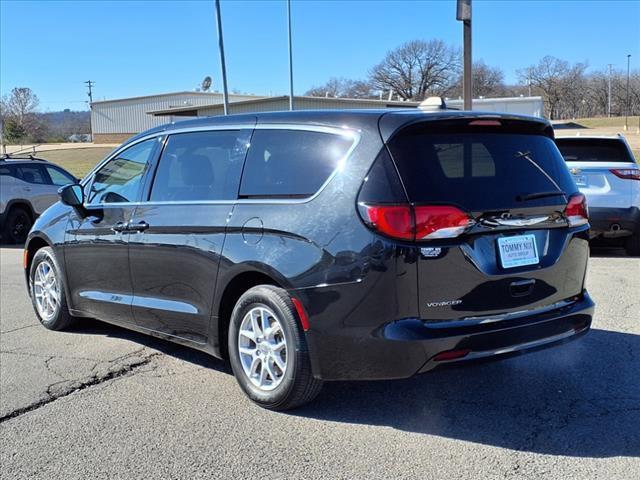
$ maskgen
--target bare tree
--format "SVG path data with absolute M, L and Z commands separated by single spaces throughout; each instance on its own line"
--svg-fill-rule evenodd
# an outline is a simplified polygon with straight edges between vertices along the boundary
M 333 97 L 356 98 L 376 98 L 375 92 L 371 84 L 365 81 L 331 77 L 324 85 L 313 87 L 306 92 L 305 95 L 319 97 Z
M 374 67 L 369 74 L 373 86 L 383 91 L 392 91 L 405 100 L 421 100 L 430 95 L 445 95 L 454 88 L 460 69 L 460 49 L 446 45 L 442 40 L 415 40 L 406 43 L 387 53 L 383 61 Z
M 578 109 L 578 103 L 582 97 L 580 92 L 587 64 L 577 63 L 572 66 L 566 61 L 550 56 L 545 56 L 538 64 L 518 71 L 518 75 L 522 83 L 531 82 L 532 87 L 541 92 L 546 104 L 546 108 L 551 119 L 561 118 L 567 116 L 567 112 L 561 112 L 564 103 L 574 115 Z
M 11 94 L 3 98 L 4 110 L 6 109 L 6 116 L 13 118 L 21 125 L 24 125 L 29 116 L 35 112 L 39 104 L 38 98 L 29 87 L 17 87 L 12 89 Z
M 493 67 L 486 64 L 482 59 L 473 63 L 472 71 L 473 87 L 473 98 L 486 97 L 499 97 L 507 94 L 507 88 L 504 82 L 504 72 L 498 67 Z M 455 88 L 449 92 L 449 96 L 454 97 L 462 96 L 462 75 L 459 75 Z

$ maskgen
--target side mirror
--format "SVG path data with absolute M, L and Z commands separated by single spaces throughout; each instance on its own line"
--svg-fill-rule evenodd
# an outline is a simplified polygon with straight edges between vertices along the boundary
M 62 187 L 57 191 L 59 195 L 62 203 L 69 206 L 76 207 L 76 208 L 82 206 L 84 202 L 84 195 L 83 190 L 81 185 L 77 184 L 69 184 Z
M 76 183 L 77 184 L 69 184 L 62 187 L 58 190 L 58 192 L 61 202 L 66 205 L 73 207 L 75 209 L 79 216 L 83 218 L 87 216 L 87 211 L 84 205 L 84 192 L 82 186 Z

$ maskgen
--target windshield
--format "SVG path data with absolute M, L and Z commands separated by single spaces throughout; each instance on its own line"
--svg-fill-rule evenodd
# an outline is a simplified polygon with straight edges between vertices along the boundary
M 570 194 L 577 190 L 562 158 L 552 139 L 542 135 L 493 133 L 451 133 L 433 134 L 425 133 L 423 128 L 410 127 L 393 138 L 389 146 L 411 201 L 418 203 L 450 203 L 459 205 L 471 211 L 497 210 L 522 206 L 522 198 L 530 198 L 526 205 L 555 205 L 564 201 L 563 195 L 548 195 L 536 196 L 531 194 L 558 192 Z
M 589 162 L 633 162 L 626 147 L 622 142 L 617 140 L 597 139 L 572 139 L 568 140 L 562 139 L 557 139 L 556 142 L 561 153 L 566 161 Z

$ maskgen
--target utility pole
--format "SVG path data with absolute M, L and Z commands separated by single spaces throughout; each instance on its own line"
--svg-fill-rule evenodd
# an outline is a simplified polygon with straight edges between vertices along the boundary
M 92 87 L 96 84 L 92 80 L 88 80 L 84 82 L 87 86 L 88 90 L 89 104 L 89 108 L 91 112 L 92 109 L 92 105 L 93 101 L 92 94 Z M 91 141 L 93 141 L 93 137 L 91 119 L 90 120 L 89 126 L 90 128 L 90 137 Z
M 531 73 L 531 67 L 529 67 L 527 71 L 528 73 L 528 96 L 530 97 L 532 96 Z
M 84 82 L 87 86 L 88 90 L 89 104 L 91 105 L 92 101 L 93 103 L 92 96 L 92 88 L 95 84 L 96 83 L 90 80 L 89 80 Z
M 223 99 L 224 115 L 228 115 L 229 111 L 228 92 L 227 84 L 226 67 L 224 52 L 224 48 L 222 26 L 220 6 L 220 0 L 215 0 L 215 4 L 217 24 L 218 40 L 219 51 L 221 63 L 222 76 L 223 88 Z
M 287 0 L 287 8 L 288 30 L 288 38 L 289 60 L 289 79 L 290 87 L 289 106 L 289 110 L 294 111 L 294 98 L 293 75 L 292 47 L 291 21 L 291 0 Z
M 631 54 L 627 54 L 627 71 L 626 94 L 626 102 L 625 121 L 624 130 L 627 131 L 628 129 L 628 119 L 630 107 L 629 100 L 629 95 L 630 73 L 630 60 Z
M 471 6 L 471 0 L 457 0 L 457 10 L 456 19 L 463 22 L 463 88 L 464 110 L 472 110 L 472 53 Z
M 612 72 L 612 68 L 613 64 L 608 64 L 609 69 L 608 82 L 608 96 L 607 111 L 608 117 L 611 117 L 611 86 Z

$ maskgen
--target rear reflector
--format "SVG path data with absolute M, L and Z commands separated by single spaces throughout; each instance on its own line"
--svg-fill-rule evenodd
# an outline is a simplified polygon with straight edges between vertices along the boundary
M 390 237 L 409 241 L 453 238 L 462 234 L 471 223 L 469 215 L 456 207 L 443 205 L 418 206 L 404 205 L 374 205 L 360 204 L 359 207 L 361 215 L 368 226 Z
M 610 172 L 622 179 L 640 180 L 640 169 L 610 169 Z
M 446 361 L 458 359 L 462 358 L 468 355 L 472 351 L 467 349 L 468 350 L 451 350 L 442 352 L 434 356 L 433 359 L 435 361 Z
M 568 221 L 570 226 L 576 226 L 583 225 L 588 223 L 588 210 L 586 198 L 583 194 L 573 194 L 569 199 L 565 212 Z
M 294 297 L 290 297 L 300 319 L 300 321 L 304 331 L 308 331 L 310 327 L 308 317 L 300 300 Z

